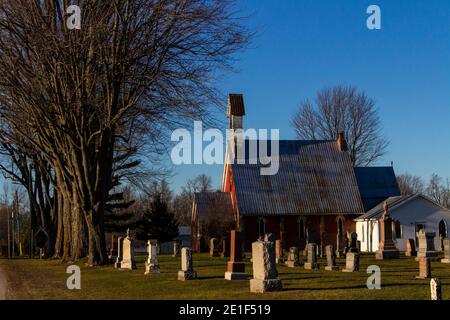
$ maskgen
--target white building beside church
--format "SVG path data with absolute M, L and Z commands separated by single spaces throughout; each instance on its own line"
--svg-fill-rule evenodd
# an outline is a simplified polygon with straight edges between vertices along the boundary
M 442 244 L 442 239 L 449 237 L 448 228 L 450 224 L 450 211 L 436 203 L 427 197 L 419 194 L 414 195 L 390 197 L 386 201 L 388 205 L 390 216 L 394 219 L 393 228 L 393 235 L 397 248 L 401 251 L 406 251 L 406 239 L 415 239 L 417 248 L 416 232 L 423 228 L 428 232 L 436 232 L 435 245 L 436 250 L 441 250 Z M 383 213 L 383 207 L 384 201 L 370 210 L 365 214 L 355 219 L 356 225 L 356 231 L 358 235 L 358 240 L 361 241 L 361 252 L 374 252 L 378 249 L 380 238 L 379 222 L 378 221 Z

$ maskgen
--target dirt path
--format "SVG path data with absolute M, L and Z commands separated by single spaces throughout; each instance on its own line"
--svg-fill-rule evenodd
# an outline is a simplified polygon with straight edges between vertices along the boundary
M 7 284 L 6 277 L 2 269 L 1 262 L 0 265 L 0 300 L 6 300 Z

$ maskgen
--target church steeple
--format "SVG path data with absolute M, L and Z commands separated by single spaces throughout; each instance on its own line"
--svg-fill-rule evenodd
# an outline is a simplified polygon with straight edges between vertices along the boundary
M 245 111 L 243 95 L 241 94 L 229 94 L 228 101 L 227 117 L 230 119 L 230 129 L 243 129 L 243 116 L 245 115 Z

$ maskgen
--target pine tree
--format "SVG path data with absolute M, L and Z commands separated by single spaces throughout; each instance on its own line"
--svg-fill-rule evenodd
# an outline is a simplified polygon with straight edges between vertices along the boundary
M 169 210 L 168 205 L 162 198 L 161 194 L 160 194 L 153 197 L 149 208 L 144 213 L 143 218 L 136 232 L 138 239 L 143 240 L 156 239 L 159 243 L 170 241 L 178 236 L 178 228 L 179 224 L 175 218 L 174 214 Z

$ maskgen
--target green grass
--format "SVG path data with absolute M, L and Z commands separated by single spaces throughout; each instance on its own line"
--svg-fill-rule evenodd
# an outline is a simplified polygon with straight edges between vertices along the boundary
M 137 257 L 138 269 L 133 271 L 117 270 L 110 266 L 91 268 L 85 267 L 83 262 L 77 263 L 81 268 L 81 290 L 68 290 L 65 285 L 68 276 L 65 272 L 68 265 L 55 261 L 21 259 L 11 260 L 0 260 L 0 265 L 8 277 L 15 298 L 20 299 L 167 299 L 230 299 L 234 300 L 247 299 L 344 299 L 348 300 L 375 299 L 400 300 L 405 299 L 430 299 L 429 280 L 421 280 L 414 278 L 418 273 L 418 263 L 412 258 L 403 256 L 398 260 L 389 260 L 381 261 L 375 260 L 374 255 L 363 254 L 361 260 L 361 271 L 356 273 L 330 272 L 323 269 L 326 263 L 325 259 L 318 259 L 322 269 L 313 271 L 297 268 L 278 267 L 279 277 L 283 283 L 283 292 L 255 294 L 249 292 L 249 281 L 230 281 L 224 280 L 227 259 L 211 258 L 206 254 L 194 254 L 194 266 L 199 275 L 197 280 L 182 282 L 177 280 L 177 272 L 180 266 L 180 259 L 169 256 L 158 256 L 162 273 L 150 276 L 144 276 L 144 256 Z M 450 264 L 443 264 L 439 262 L 432 262 L 432 275 L 441 279 L 444 299 L 450 299 Z M 368 275 L 365 271 L 369 265 L 378 265 L 381 269 L 382 290 L 369 290 L 366 286 Z M 246 272 L 252 274 L 251 264 L 247 259 L 246 264 Z M 338 259 L 338 264 L 342 269 L 345 259 Z

